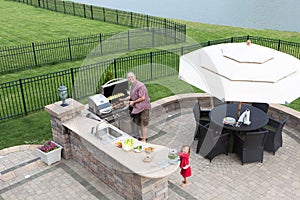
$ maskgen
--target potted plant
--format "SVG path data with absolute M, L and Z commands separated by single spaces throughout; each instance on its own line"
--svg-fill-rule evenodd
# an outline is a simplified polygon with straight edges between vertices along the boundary
M 37 148 L 37 150 L 40 156 L 41 160 L 47 164 L 48 165 L 50 165 L 56 162 L 61 160 L 61 154 L 62 146 L 61 146 L 53 141 L 48 141 L 43 145 Z

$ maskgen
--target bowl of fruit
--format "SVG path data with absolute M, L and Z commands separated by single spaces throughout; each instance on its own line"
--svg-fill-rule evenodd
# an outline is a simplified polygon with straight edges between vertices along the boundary
M 116 147 L 121 148 L 122 148 L 122 141 L 117 141 L 115 144 Z
M 134 143 L 134 140 L 131 138 L 127 138 L 129 139 L 125 139 L 122 143 L 122 149 L 126 151 L 130 151 L 133 147 Z
M 150 147 L 145 147 L 144 149 L 146 153 L 152 153 L 154 151 L 154 147 L 148 146 Z

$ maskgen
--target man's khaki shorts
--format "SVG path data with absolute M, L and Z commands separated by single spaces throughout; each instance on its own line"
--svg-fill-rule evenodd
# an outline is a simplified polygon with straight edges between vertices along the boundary
M 148 126 L 150 119 L 150 111 L 147 109 L 146 109 L 141 112 L 137 114 L 132 114 L 133 120 L 133 122 L 137 124 L 139 126 L 143 125 L 144 126 Z

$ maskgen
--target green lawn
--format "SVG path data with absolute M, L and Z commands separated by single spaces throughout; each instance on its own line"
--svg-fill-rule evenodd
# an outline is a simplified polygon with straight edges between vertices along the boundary
M 10 1 L 0 0 L 0 6 L 1 10 L 0 15 L 0 25 L 1 29 L 0 34 L 0 46 L 13 46 L 21 44 L 29 44 L 32 42 L 44 41 L 61 39 L 65 38 L 89 35 L 103 33 L 113 33 L 128 30 L 128 27 L 107 23 L 95 20 L 86 19 L 81 17 L 69 15 L 35 7 L 21 3 Z
M 0 5 L 1 9 L 0 16 L 0 24 L 1 28 L 0 35 L 0 46 L 9 46 L 23 44 L 40 41 L 61 39 L 62 38 L 86 35 L 111 32 L 118 32 L 128 30 L 128 27 L 121 26 L 64 14 L 37 8 L 20 3 L 9 1 L 0 0 Z M 12 146 L 29 143 L 42 143 L 51 138 L 51 130 L 49 118 L 49 114 L 44 111 L 41 111 L 24 117 L 0 121 L 0 149 Z M 193 43 L 203 42 L 237 36 L 244 36 L 249 35 L 283 40 L 295 42 L 300 42 L 300 33 L 265 30 L 260 30 L 221 26 L 190 22 L 178 20 L 176 21 L 187 24 L 187 30 L 188 42 Z M 176 76 L 172 76 L 146 83 L 152 101 L 171 95 L 176 94 L 194 92 L 200 91 L 178 80 Z M 0 82 L 5 82 L 35 75 L 45 74 L 73 67 L 81 66 L 84 62 L 84 60 L 74 62 L 50 65 L 34 69 L 30 69 L 0 76 Z M 300 111 L 300 98 L 289 106 Z M 112 58 L 118 55 L 109 55 L 102 58 L 103 60 Z M 135 52 L 129 52 L 128 55 L 141 52 L 140 50 Z M 144 53 L 150 51 L 150 49 L 141 51 Z
M 44 111 L 40 111 L 42 112 L 37 112 L 29 115 L 11 120 L 1 121 L 0 124 L 0 149 L 12 146 L 23 144 L 36 144 L 40 143 L 41 144 L 48 140 L 52 138 L 51 131 L 50 118 L 49 114 Z

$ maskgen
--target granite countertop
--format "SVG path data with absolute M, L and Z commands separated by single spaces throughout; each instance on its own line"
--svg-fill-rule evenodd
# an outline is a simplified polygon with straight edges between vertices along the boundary
M 168 164 L 168 154 L 170 149 L 164 146 L 141 142 L 120 130 L 120 131 L 125 135 L 111 142 L 102 143 L 94 136 L 90 134 L 92 127 L 95 127 L 101 122 L 81 116 L 78 116 L 62 124 L 63 125 L 85 139 L 89 142 L 97 147 L 104 152 L 113 159 L 117 161 L 122 165 L 126 167 L 133 172 L 141 176 L 149 178 L 159 178 L 167 176 L 171 174 L 177 170 L 179 163 L 172 165 Z M 118 141 L 124 140 L 127 138 L 133 138 L 135 145 L 140 143 L 144 147 L 153 147 L 154 151 L 149 154 L 144 151 L 137 153 L 132 150 L 127 152 L 121 148 L 116 147 L 115 143 Z M 143 162 L 144 158 L 149 155 L 154 158 L 149 162 Z M 109 125 L 106 121 L 102 125 Z

